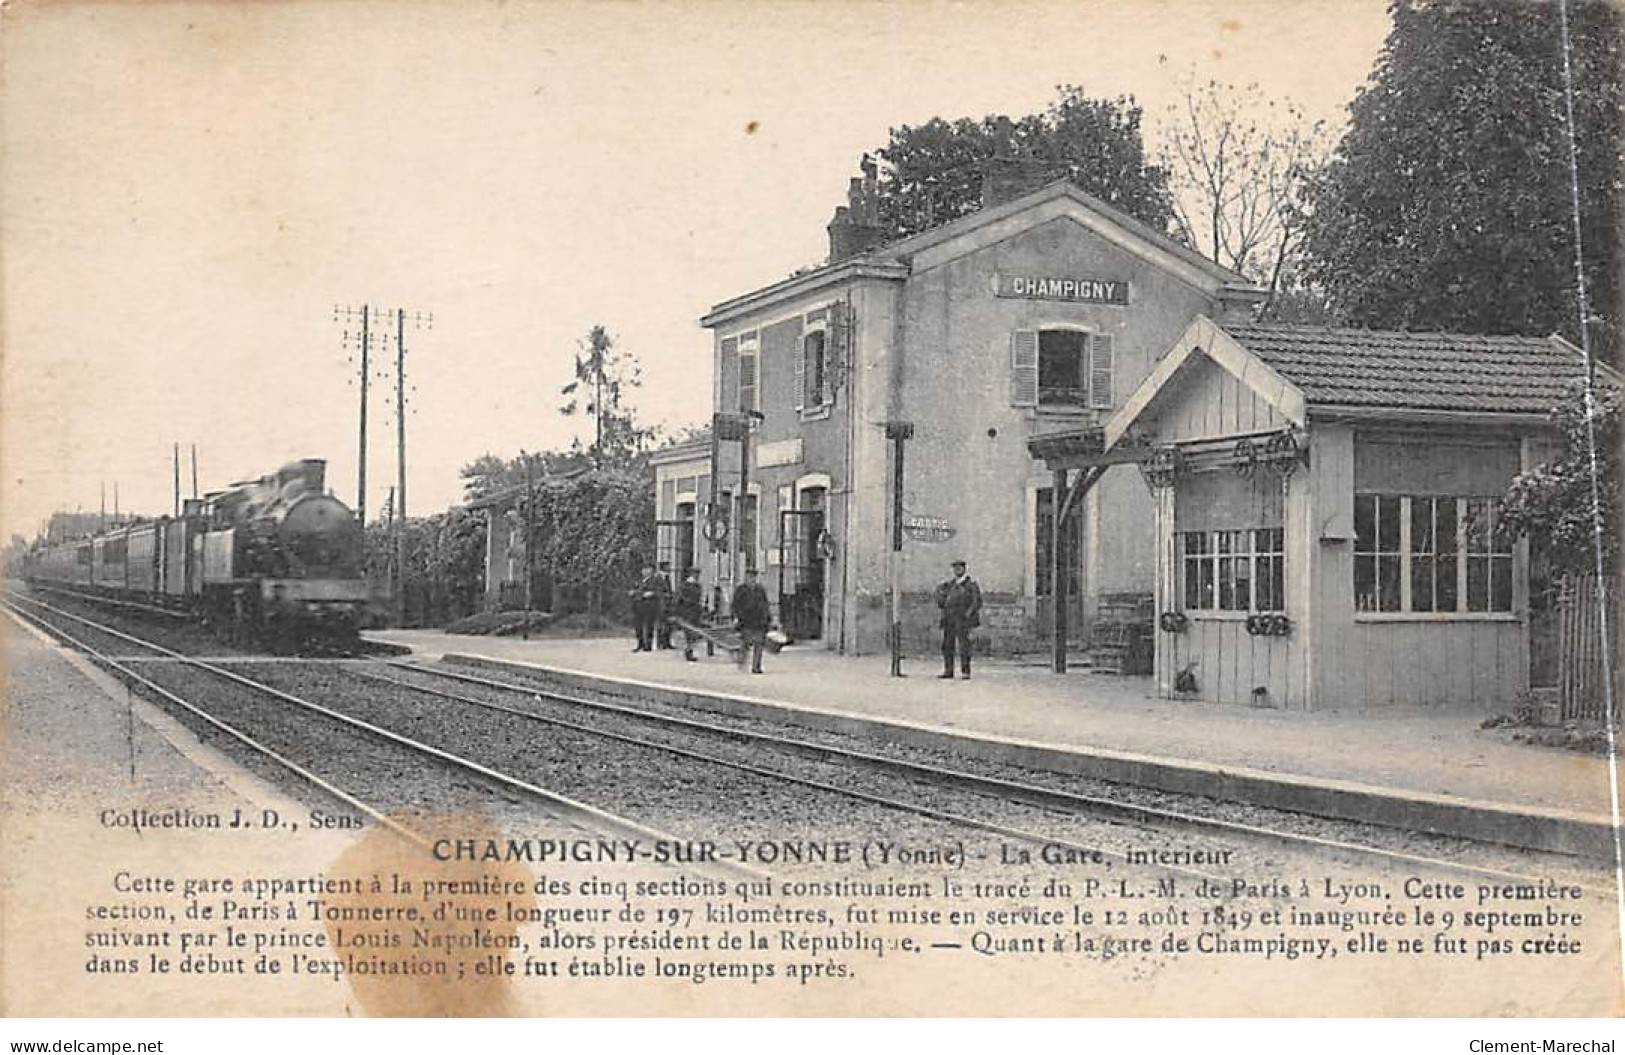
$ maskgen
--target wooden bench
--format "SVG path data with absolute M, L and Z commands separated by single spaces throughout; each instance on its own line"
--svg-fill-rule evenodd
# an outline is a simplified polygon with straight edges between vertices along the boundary
M 714 656 L 717 648 L 722 648 L 737 661 L 744 645 L 738 632 L 730 627 L 692 622 L 673 616 L 669 620 L 676 629 L 693 633 L 705 640 L 707 656 Z

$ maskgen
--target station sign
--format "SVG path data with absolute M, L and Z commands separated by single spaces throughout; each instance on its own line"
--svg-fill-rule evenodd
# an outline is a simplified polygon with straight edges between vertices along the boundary
M 1000 272 L 994 275 L 994 293 L 1000 297 L 1123 305 L 1129 304 L 1129 281 L 1121 279 L 1108 279 L 1085 276 L 1047 276 Z
M 956 531 L 946 518 L 919 514 L 905 514 L 903 518 L 903 530 L 905 535 L 913 541 L 929 543 L 947 542 L 956 536 Z
M 757 468 L 765 468 L 788 465 L 799 464 L 803 459 L 803 441 L 800 436 L 787 439 L 759 443 L 755 450 L 755 463 Z
M 986 603 L 982 606 L 981 613 L 983 626 L 989 630 L 1021 632 L 1027 628 L 1027 614 L 1022 604 L 1004 604 Z

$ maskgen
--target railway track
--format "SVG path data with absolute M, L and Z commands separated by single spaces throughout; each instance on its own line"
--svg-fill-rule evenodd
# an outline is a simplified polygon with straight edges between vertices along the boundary
M 1182 831 L 1256 844 L 1262 842 L 1313 855 L 1337 855 L 1403 869 L 1435 871 L 1481 880 L 1530 884 L 1544 877 L 1512 870 L 1172 809 L 1152 806 L 879 753 L 677 715 L 417 663 L 394 661 L 384 664 L 392 670 L 470 685 L 654 728 L 672 730 L 717 742 L 727 742 L 896 775 L 932 788 L 952 788 L 1074 817 L 1109 818 L 1145 832 Z M 576 722 L 385 675 L 357 671 L 358 676 L 472 706 L 491 708 L 541 722 L 662 748 L 696 760 L 770 773 L 762 767 Z M 1070 846 L 1069 841 L 889 799 L 891 805 L 1032 842 Z M 1611 897 L 1612 887 L 1601 880 L 1581 883 Z M 822 788 L 828 785 L 777 772 L 779 778 Z M 854 789 L 838 789 L 849 795 L 873 798 Z
M 1073 861 L 1100 852 L 1115 862 L 1190 878 L 1222 880 L 1240 871 L 1167 863 L 1178 856 L 1133 860 L 1131 848 L 1176 832 L 1218 842 L 1198 860 L 1227 862 L 1239 846 L 1243 858 L 1256 857 L 1262 848 L 1310 857 L 1323 863 L 1329 857 L 1411 871 L 1434 872 L 1499 882 L 1532 883 L 1543 877 L 1517 871 L 1151 806 L 878 753 L 649 710 L 468 673 L 397 661 L 376 665 L 326 663 L 325 668 L 391 691 L 446 701 L 566 735 L 668 758 L 695 769 L 730 770 L 780 789 L 792 787 L 816 798 L 845 799 L 884 813 L 905 813 L 949 828 L 992 834 L 1005 840 L 1045 848 Z M 395 744 L 408 746 L 485 778 L 585 813 L 588 820 L 614 815 L 385 727 L 317 704 L 291 692 L 104 626 L 100 629 L 120 640 L 145 647 L 171 661 L 196 667 Z M 99 628 L 95 621 L 30 600 L 66 619 Z M 497 698 L 483 698 L 443 687 L 448 680 Z M 800 768 L 763 764 L 774 757 L 806 763 Z M 124 666 L 127 673 L 173 700 L 173 695 Z M 284 663 L 282 673 L 298 677 L 300 665 Z M 1012 811 L 1026 817 L 1027 823 L 1012 823 Z M 241 657 L 233 665 L 257 662 L 254 657 Z M 647 826 L 618 817 L 622 825 Z
M 46 594 L 71 602 L 76 602 L 100 610 L 126 614 L 132 619 L 160 623 L 168 630 L 179 632 L 193 631 L 219 643 L 224 649 L 256 647 L 256 642 L 238 637 L 230 641 L 219 640 L 226 635 L 218 630 L 210 630 L 201 614 L 195 610 L 148 603 L 41 582 L 30 582 L 27 587 L 30 594 Z M 400 655 L 407 651 L 396 646 L 365 642 L 357 636 L 352 634 L 334 637 L 311 637 L 290 644 L 297 645 L 285 654 L 294 659 L 330 658 L 351 659 L 371 654 Z M 239 657 L 223 655 L 217 657 L 221 662 Z
M 425 849 L 433 842 L 431 836 L 398 819 L 390 811 L 342 787 L 339 782 L 321 774 L 287 748 L 223 718 L 134 668 L 141 657 L 114 656 L 90 643 L 55 620 L 66 620 L 190 670 L 202 672 L 300 711 L 302 718 L 368 741 L 375 752 L 379 745 L 405 754 L 418 764 L 426 759 L 508 793 L 519 793 L 555 820 L 596 836 L 673 843 L 682 838 L 584 803 L 425 742 L 364 721 L 211 662 L 185 654 L 46 603 L 10 595 L 4 603 L 11 615 L 87 655 L 92 661 L 143 688 L 253 752 L 301 778 L 306 783 Z M 760 871 L 723 861 L 694 867 L 697 872 L 714 871 L 728 878 L 761 878 Z
M 57 620 L 71 620 L 171 662 L 199 670 L 381 738 L 460 765 L 482 777 L 545 796 L 554 804 L 563 797 L 552 791 L 543 791 L 527 781 L 517 780 L 492 767 L 463 758 L 379 724 L 339 712 L 291 692 L 208 661 L 189 656 L 43 602 L 23 601 L 20 605 L 44 610 Z M 801 779 L 767 769 L 715 761 L 695 752 L 672 752 L 669 748 L 621 737 L 620 744 L 681 756 L 690 761 L 751 774 L 779 787 L 789 784 L 851 800 L 855 799 L 892 813 L 906 812 L 940 821 L 956 828 L 990 831 L 1029 841 L 1040 841 L 1040 835 L 943 811 L 900 806 L 885 799 L 826 783 Z M 118 658 L 99 651 L 34 611 L 26 616 L 128 678 L 157 692 L 164 698 L 177 703 L 256 750 L 265 750 L 256 739 L 217 720 L 155 681 L 132 670 L 132 665 L 147 662 L 147 657 Z M 682 838 L 637 823 L 636 827 L 644 839 L 677 844 Z M 570 808 L 591 811 L 590 819 L 600 831 L 606 812 L 569 798 Z M 1092 852 L 1092 846 L 1051 838 L 1043 841 L 1068 846 L 1080 855 Z M 293 765 L 287 767 L 309 780 L 313 775 L 308 767 Z M 235 666 L 256 661 L 251 656 L 227 659 Z M 580 729 L 598 740 L 608 739 L 599 731 Z M 368 807 L 365 811 L 377 820 L 385 815 L 379 810 Z M 757 869 L 748 867 L 737 869 L 759 877 L 764 873 Z M 279 674 L 296 665 L 282 662 Z M 621 818 L 619 826 L 635 825 Z M 355 803 L 356 796 L 346 796 L 345 801 Z M 333 787 L 331 782 L 323 782 L 324 789 Z M 285 756 L 278 755 L 279 762 L 287 763 Z

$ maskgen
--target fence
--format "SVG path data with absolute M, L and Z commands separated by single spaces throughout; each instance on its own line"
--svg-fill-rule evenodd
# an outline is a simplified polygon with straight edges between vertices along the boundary
M 1565 577 L 1559 606 L 1558 677 L 1563 719 L 1603 720 L 1605 707 L 1605 647 L 1613 661 L 1617 706 L 1619 680 L 1617 643 L 1620 639 L 1617 608 L 1612 589 L 1599 599 L 1596 574 L 1590 573 Z M 1603 611 L 1608 615 L 1608 643 L 1603 640 Z

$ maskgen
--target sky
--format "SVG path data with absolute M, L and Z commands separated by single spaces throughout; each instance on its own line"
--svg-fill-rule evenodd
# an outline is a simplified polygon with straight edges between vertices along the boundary
M 196 445 L 203 492 L 307 456 L 328 459 L 328 485 L 349 503 L 356 497 L 358 388 L 334 306 L 367 304 L 432 313 L 432 325 L 407 330 L 409 513 L 439 512 L 460 499 L 459 467 L 483 453 L 564 447 L 589 425 L 557 414 L 579 342 L 599 322 L 643 365 L 640 418 L 672 428 L 709 418 L 711 340 L 696 320 L 712 305 L 823 260 L 828 220 L 864 152 L 885 144 L 889 127 L 931 119 L 1040 111 L 1066 82 L 1098 97 L 1135 96 L 1152 140 L 1188 76 L 1247 84 L 1340 127 L 1388 32 L 1384 0 L 1186 2 L 604 3 L 345 2 L 112 4 L 25 0 L 3 10 L 0 184 L 0 539 L 33 534 L 53 509 L 95 510 L 117 482 L 121 509 L 157 515 L 171 509 L 171 444 Z M 396 474 L 392 373 L 372 386 L 368 503 L 375 514 Z

